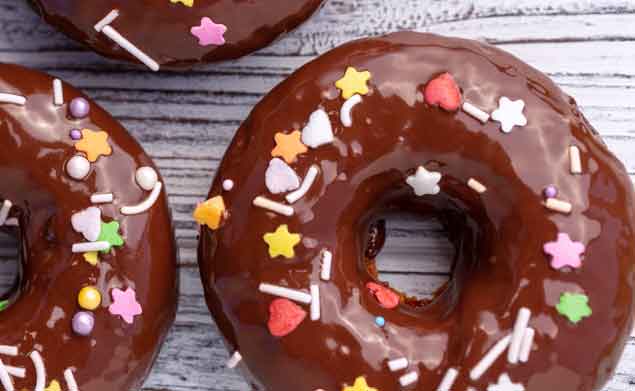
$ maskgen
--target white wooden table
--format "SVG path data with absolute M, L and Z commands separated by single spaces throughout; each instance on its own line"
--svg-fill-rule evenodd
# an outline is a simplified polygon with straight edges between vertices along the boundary
M 40 21 L 22 0 L 0 0 L 0 61 L 17 63 L 47 71 L 82 88 L 121 121 L 139 139 L 161 168 L 173 208 L 180 251 L 181 296 L 177 322 L 146 386 L 145 391 L 248 390 L 239 374 L 224 368 L 228 356 L 204 303 L 196 262 L 196 227 L 190 216 L 195 204 L 205 197 L 220 159 L 234 132 L 253 106 L 267 91 L 301 65 L 318 55 L 350 39 L 405 29 L 434 32 L 486 40 L 511 52 L 545 72 L 578 100 L 589 119 L 604 136 L 611 150 L 619 156 L 631 174 L 635 174 L 635 0 L 562 0 L 542 1 L 518 0 L 327 0 L 324 8 L 301 28 L 256 54 L 236 62 L 208 66 L 187 72 L 154 74 L 145 70 L 105 60 L 75 44 Z M 389 242 L 379 264 L 384 278 L 405 291 L 423 296 L 430 293 L 446 279 L 452 251 L 437 223 L 391 218 Z M 635 338 L 631 340 L 616 375 L 605 391 L 635 390 Z M 7 238 L 0 240 L 0 256 L 10 259 L 15 251 Z

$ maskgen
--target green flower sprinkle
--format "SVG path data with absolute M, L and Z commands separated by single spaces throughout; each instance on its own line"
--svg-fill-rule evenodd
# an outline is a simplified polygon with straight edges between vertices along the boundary
M 102 249 L 102 253 L 109 253 L 113 246 L 121 246 L 125 243 L 123 239 L 118 233 L 120 225 L 117 221 L 113 221 L 109 223 L 102 222 L 101 228 L 101 232 L 97 241 L 104 241 L 109 243 L 110 245 L 107 249 L 103 250 Z
M 584 318 L 588 317 L 592 314 L 592 310 L 588 304 L 589 299 L 587 295 L 566 292 L 562 294 L 559 304 L 556 307 L 557 311 L 562 315 L 568 318 L 569 321 L 575 324 L 579 322 Z

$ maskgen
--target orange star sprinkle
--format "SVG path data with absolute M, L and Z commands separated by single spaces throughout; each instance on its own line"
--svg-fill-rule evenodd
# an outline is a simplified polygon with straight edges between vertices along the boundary
M 275 134 L 274 139 L 276 143 L 276 147 L 272 150 L 271 155 L 274 157 L 281 157 L 289 164 L 293 163 L 296 159 L 298 155 L 308 151 L 308 147 L 301 142 L 301 131 L 296 130 L 289 134 L 279 132 Z
M 226 209 L 222 196 L 216 196 L 198 205 L 194 212 L 193 216 L 199 225 L 206 225 L 213 230 L 219 228 L 221 221 Z
M 109 136 L 105 131 L 93 131 L 89 129 L 84 129 L 81 131 L 82 135 L 82 139 L 75 144 L 75 147 L 77 151 L 85 153 L 87 158 L 90 162 L 94 162 L 101 156 L 107 156 L 112 153 L 112 149 L 107 141 Z

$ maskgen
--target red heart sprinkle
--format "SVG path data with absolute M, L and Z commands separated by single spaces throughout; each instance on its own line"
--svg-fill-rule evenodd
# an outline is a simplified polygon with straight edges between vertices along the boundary
M 461 93 L 452 75 L 448 73 L 443 73 L 428 83 L 425 89 L 425 99 L 428 104 L 437 105 L 447 111 L 457 111 L 461 103 Z
M 382 285 L 372 282 L 370 282 L 365 285 L 375 297 L 383 308 L 392 309 L 399 305 L 400 299 L 399 295 L 390 289 Z
M 271 303 L 269 308 L 270 316 L 268 323 L 269 330 L 272 335 L 278 337 L 283 337 L 294 331 L 305 318 L 307 316 L 307 312 L 300 307 L 289 300 L 280 298 L 281 299 L 276 299 Z

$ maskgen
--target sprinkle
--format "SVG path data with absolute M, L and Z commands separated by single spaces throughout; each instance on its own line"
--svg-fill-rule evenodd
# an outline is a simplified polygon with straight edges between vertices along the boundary
M 20 105 L 25 105 L 26 103 L 26 98 L 23 96 L 5 93 L 0 93 L 0 103 L 4 103 Z
M 376 299 L 383 308 L 390 309 L 396 308 L 399 305 L 400 299 L 399 295 L 390 289 L 382 285 L 372 282 L 368 282 L 365 287 L 374 295 Z
M 310 287 L 311 297 L 312 297 L 310 309 L 311 317 L 311 321 L 316 321 L 320 319 L 320 295 L 319 286 L 316 284 L 312 284 Z
M 81 139 L 82 137 L 81 131 L 78 129 L 73 129 L 69 132 L 69 136 L 71 139 L 76 141 Z
M 69 391 L 79 391 L 79 389 L 72 370 L 68 367 L 64 372 L 64 377 Z
M 101 214 L 101 210 L 97 207 L 93 206 L 75 213 L 71 217 L 71 225 L 74 231 L 83 235 L 85 239 L 91 242 L 98 241 L 102 229 Z
M 395 359 L 388 361 L 388 367 L 391 372 L 396 372 L 405 369 L 409 366 L 409 364 L 408 360 L 404 357 L 396 359 Z
M 16 346 L 0 345 L 0 355 L 17 356 L 18 354 L 18 349 Z
M 178 3 L 181 3 L 186 6 L 188 7 L 192 7 L 194 4 L 194 0 L 170 0 L 172 4 L 173 2 L 174 4 Z
M 20 368 L 12 366 L 6 365 L 5 366 L 5 367 L 8 373 L 12 376 L 20 378 L 25 378 L 26 376 L 26 369 L 24 368 Z
M 10 300 L 4 300 L 0 301 L 0 312 L 6 310 L 8 307 L 10 302 L 8 301 Z
M 0 381 L 4 387 L 5 391 L 14 391 L 15 389 L 13 385 L 12 380 L 6 368 L 1 360 L 0 361 Z
M 291 207 L 278 202 L 273 201 L 261 196 L 258 196 L 253 200 L 252 204 L 257 207 L 272 211 L 279 214 L 286 216 L 293 216 L 295 210 Z
M 519 357 L 519 361 L 523 363 L 528 362 L 532 347 L 535 334 L 535 330 L 532 328 L 526 328 L 521 345 Z
M 455 368 L 451 368 L 449 369 L 448 369 L 439 386 L 438 385 L 437 391 L 450 391 L 458 376 L 459 372 Z
M 136 291 L 129 287 L 124 291 L 117 288 L 111 290 L 113 302 L 108 308 L 109 312 L 113 315 L 119 315 L 126 323 L 131 324 L 134 322 L 134 317 L 143 314 L 142 308 L 136 297 Z
M 335 86 L 342 91 L 342 97 L 347 100 L 356 94 L 365 95 L 369 93 L 369 89 L 367 83 L 372 77 L 371 73 L 368 71 L 358 71 L 353 67 L 348 67 L 343 77 L 335 82 Z
M 154 205 L 158 199 L 161 192 L 163 186 L 162 182 L 157 182 L 151 192 L 149 196 L 139 204 L 131 206 L 126 206 L 121 208 L 120 212 L 125 215 L 134 215 L 143 213 L 150 209 Z
M 468 102 L 464 102 L 462 106 L 463 110 L 464 111 L 468 114 L 480 121 L 480 122 L 485 123 L 489 120 L 490 116 L 488 113 L 482 110 Z
M 442 177 L 441 173 L 426 170 L 423 166 L 419 166 L 415 174 L 407 177 L 406 183 L 413 188 L 414 191 L 417 196 L 430 195 L 434 195 L 440 193 L 440 188 L 439 183 Z
M 90 162 L 83 156 L 79 155 L 75 155 L 67 162 L 66 167 L 66 171 L 69 176 L 73 179 L 80 181 L 87 177 L 90 171 Z
M 159 64 L 154 60 L 125 38 L 113 28 L 109 25 L 119 16 L 119 10 L 113 10 L 94 26 L 95 30 L 104 34 L 121 47 L 147 66 L 154 71 L 158 71 L 160 68 Z
M 308 151 L 308 147 L 301 142 L 302 133 L 300 131 L 296 130 L 288 134 L 279 132 L 275 134 L 274 139 L 276 145 L 271 153 L 271 157 L 282 157 L 286 162 L 290 164 L 294 162 L 299 154 L 302 154 Z
M 135 173 L 135 180 L 139 187 L 145 191 L 149 191 L 153 190 L 155 186 L 158 181 L 158 175 L 155 169 L 151 167 L 145 166 L 137 169 Z
M 511 132 L 514 126 L 523 126 L 527 125 L 527 120 L 523 113 L 525 105 L 524 100 L 519 100 L 513 101 L 506 97 L 501 97 L 499 100 L 499 107 L 491 115 L 492 119 L 500 123 L 501 123 L 501 128 L 504 133 L 508 133 Z
M 99 261 L 98 252 L 96 251 L 90 251 L 92 252 L 87 252 L 83 253 L 83 257 L 86 262 L 93 266 L 97 265 Z
M 231 191 L 234 187 L 234 181 L 230 179 L 225 179 L 222 183 L 223 190 L 227 191 Z
M 404 375 L 399 378 L 399 383 L 400 383 L 402 387 L 406 387 L 418 381 L 418 376 L 417 372 L 413 371 Z
M 332 126 L 328 114 L 322 109 L 318 109 L 311 114 L 307 124 L 302 131 L 302 143 L 311 148 L 317 148 L 323 145 L 329 144 L 333 142 L 334 138 Z
M 355 95 L 345 101 L 341 108 L 340 113 L 340 119 L 342 123 L 345 127 L 351 127 L 353 123 L 352 116 L 352 109 L 358 104 L 362 102 L 362 97 L 356 93 Z
M 286 299 L 274 299 L 269 306 L 269 311 L 270 315 L 268 323 L 268 328 L 271 334 L 276 337 L 283 337 L 294 331 L 304 320 L 307 314 L 303 309 L 294 303 Z
M 583 319 L 592 315 L 592 310 L 588 304 L 589 299 L 587 295 L 566 292 L 561 295 L 559 304 L 556 307 L 558 313 L 568 318 L 570 322 L 576 324 Z
M 7 199 L 5 199 L 0 210 L 0 226 L 4 226 L 6 222 L 11 209 L 13 205 L 11 201 Z
M 265 184 L 268 190 L 273 194 L 283 193 L 297 189 L 300 185 L 300 179 L 294 170 L 286 163 L 281 159 L 276 157 L 276 158 L 271 159 L 265 173 Z
M 319 169 L 317 165 L 312 165 L 309 169 L 302 183 L 299 188 L 295 191 L 286 195 L 287 201 L 292 204 L 304 196 L 308 192 L 315 181 L 319 173 Z
M 505 374 L 500 374 L 497 384 L 492 384 L 488 386 L 487 391 L 525 391 L 524 385 L 517 383 L 512 383 L 511 379 L 510 379 L 509 375 Z
M 54 105 L 59 106 L 63 105 L 64 101 L 63 94 L 63 88 L 61 80 L 57 79 L 53 79 L 53 101 Z
M 551 262 L 551 266 L 555 269 L 560 269 L 566 266 L 576 268 L 580 268 L 582 265 L 581 255 L 585 252 L 585 247 L 583 243 L 572 241 L 568 234 L 560 232 L 558 233 L 556 241 L 552 242 L 548 242 L 543 245 L 544 252 L 552 257 Z
M 102 300 L 101 293 L 95 287 L 91 286 L 86 286 L 81 289 L 78 294 L 77 301 L 80 307 L 86 310 L 92 311 L 97 309 L 100 305 Z
M 52 380 L 47 388 L 45 388 L 45 391 L 62 391 L 59 382 L 56 380 Z
M 81 253 L 97 251 L 103 251 L 110 248 L 110 243 L 106 242 L 83 242 L 79 243 L 72 244 L 72 253 Z
M 114 199 L 114 197 L 113 193 L 95 193 L 91 195 L 90 199 L 91 203 L 95 204 L 99 204 L 112 203 Z
M 75 334 L 82 336 L 87 336 L 91 334 L 94 328 L 95 323 L 95 319 L 92 313 L 85 311 L 80 311 L 75 314 L 72 319 L 72 329 Z
M 579 147 L 575 146 L 570 146 L 569 148 L 570 166 L 570 170 L 572 174 L 582 174 L 582 166 Z
M 203 46 L 215 45 L 217 46 L 224 45 L 226 41 L 225 40 L 224 35 L 227 31 L 227 27 L 222 24 L 218 24 L 208 17 L 203 17 L 199 26 L 195 26 L 191 28 L 191 34 L 198 38 L 198 45 Z
M 568 202 L 559 199 L 553 198 L 548 198 L 545 202 L 545 207 L 551 210 L 565 214 L 567 214 L 571 213 L 572 209 L 572 204 Z
M 472 178 L 470 178 L 467 183 L 470 188 L 471 188 L 478 193 L 482 193 L 486 192 L 487 189 L 483 184 L 476 180 Z
M 544 196 L 549 199 L 550 198 L 554 198 L 557 196 L 558 192 L 557 188 L 553 185 L 547 185 L 543 191 Z
M 264 234 L 263 239 L 269 247 L 269 256 L 273 258 L 280 256 L 290 259 L 295 256 L 294 247 L 296 245 L 301 241 L 301 234 L 289 233 L 287 224 L 284 224 L 277 227 L 276 231 Z
M 72 99 L 69 106 L 69 109 L 71 116 L 77 119 L 81 119 L 85 118 L 89 115 L 90 111 L 90 104 L 85 98 L 81 97 L 77 97 Z
M 19 220 L 16 218 L 8 218 L 5 222 L 4 226 L 19 226 Z
M 380 316 L 377 316 L 375 319 L 375 324 L 379 327 L 384 327 L 386 323 L 385 318 Z
M 112 149 L 108 142 L 109 134 L 103 131 L 93 131 L 89 129 L 81 129 L 82 139 L 74 144 L 77 151 L 85 153 L 87 159 L 91 162 L 95 162 L 101 156 L 106 156 L 111 155 Z
M 507 336 L 498 341 L 490 350 L 477 364 L 470 372 L 470 379 L 474 381 L 479 379 L 493 364 L 504 352 L 507 348 L 511 342 L 512 335 L 507 335 Z
M 101 223 L 101 231 L 99 236 L 97 240 L 99 242 L 105 242 L 109 243 L 109 248 L 101 251 L 104 253 L 108 253 L 115 246 L 119 247 L 124 245 L 124 240 L 118 232 L 120 227 L 120 223 L 114 220 L 108 223 Z
M 524 307 L 519 310 L 513 330 L 510 345 L 508 352 L 508 362 L 512 364 L 517 364 L 519 359 L 520 352 L 523 339 L 531 317 L 531 311 L 527 308 Z
M 41 356 L 38 351 L 32 351 L 29 356 L 32 361 L 36 371 L 36 383 L 34 391 L 44 391 L 46 380 L 46 372 L 44 364 L 42 360 Z
M 306 304 L 310 304 L 312 300 L 312 296 L 302 291 L 283 287 L 266 283 L 261 283 L 259 286 L 259 290 L 260 292 L 289 299 L 295 301 Z
M 326 281 L 330 280 L 331 276 L 332 258 L 332 254 L 331 252 L 327 250 L 323 250 L 322 254 L 321 277 L 322 280 Z
M 360 376 L 356 378 L 353 386 L 346 386 L 341 390 L 344 391 L 380 391 L 375 388 L 370 387 L 367 383 L 365 378 L 362 376 Z
M 458 110 L 461 104 L 461 94 L 460 90 L 451 74 L 446 72 L 431 80 L 426 86 L 424 92 L 425 100 L 429 105 L 438 106 L 447 111 L 452 112 Z
M 236 351 L 231 357 L 226 364 L 227 368 L 232 369 L 236 368 L 238 364 L 242 361 L 242 355 L 239 353 L 241 352 Z
M 210 229 L 214 230 L 219 228 L 222 218 L 226 212 L 226 208 L 222 196 L 215 196 L 198 205 L 193 214 L 195 221 L 200 225 L 207 225 Z

